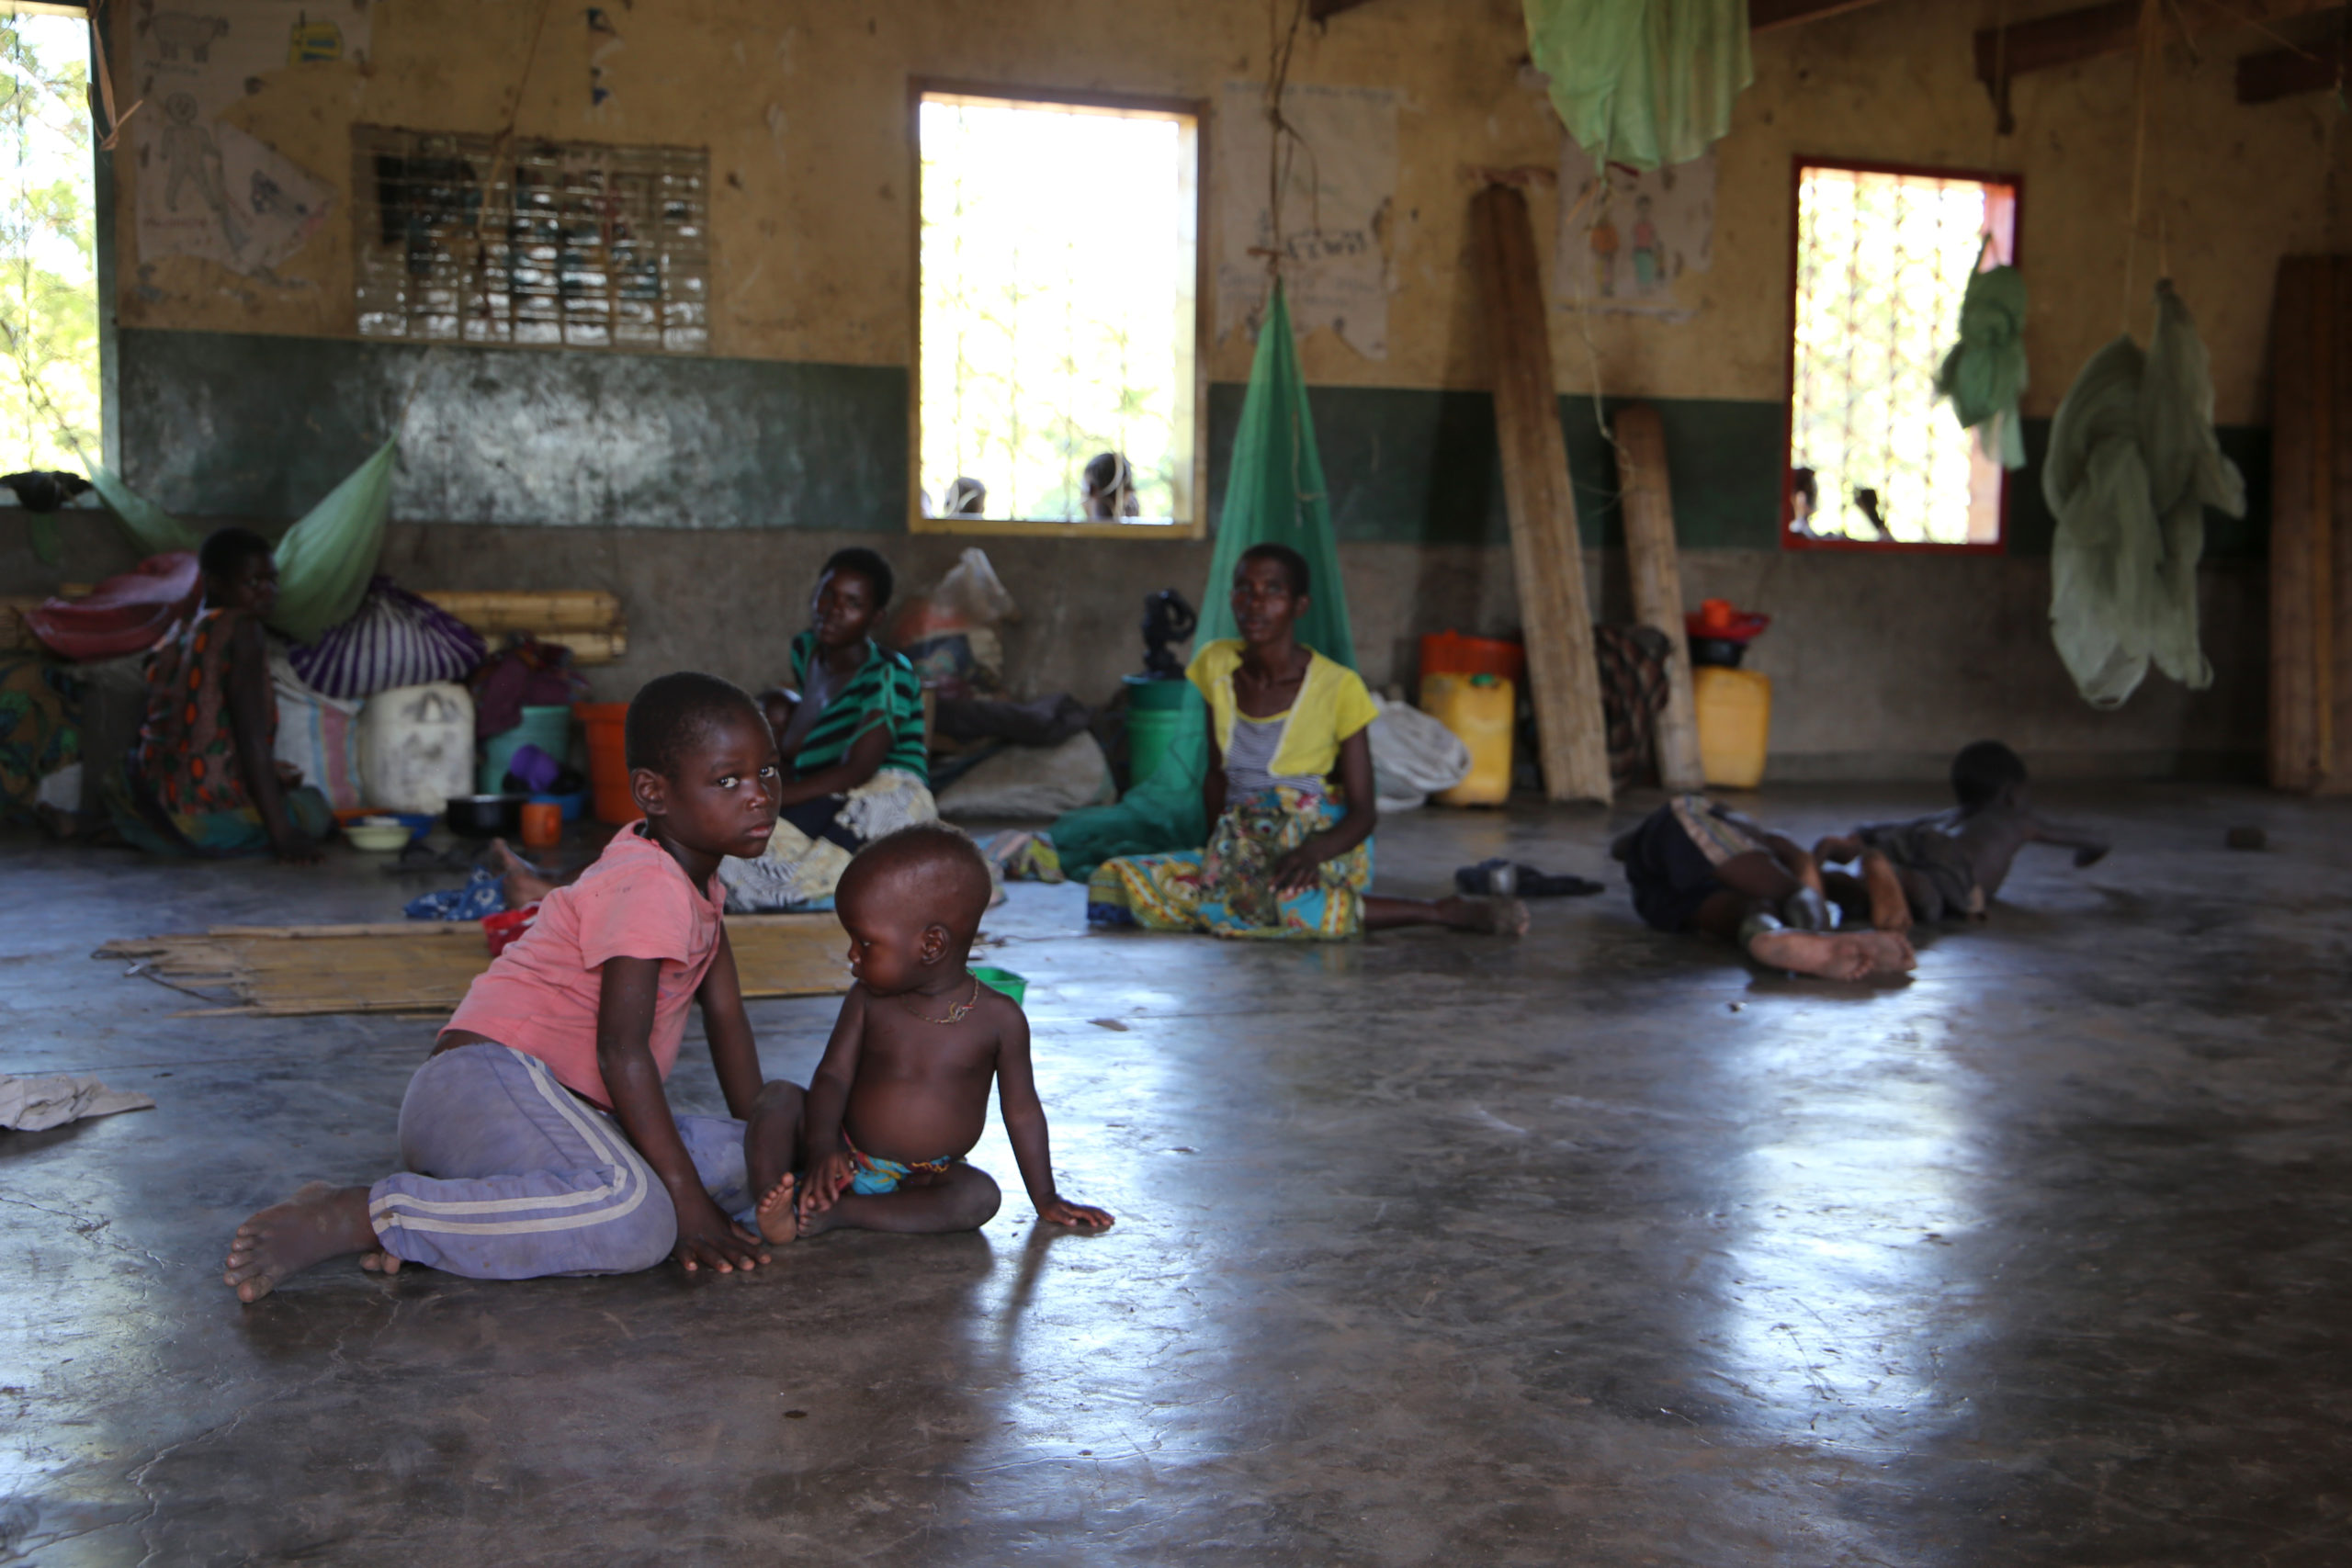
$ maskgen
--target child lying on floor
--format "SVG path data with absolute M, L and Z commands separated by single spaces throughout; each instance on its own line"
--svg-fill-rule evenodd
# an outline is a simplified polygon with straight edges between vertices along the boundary
M 1909 943 L 1899 932 L 1830 930 L 1827 908 L 1833 893 L 1857 915 L 1863 911 L 1849 881 L 1830 888 L 1812 856 L 1792 840 L 1701 795 L 1684 795 L 1671 799 L 1612 845 L 1611 855 L 1624 864 L 1637 913 L 1654 929 L 1675 932 L 1696 930 L 1733 942 L 1754 960 L 1770 966 L 1842 981 L 1908 971 L 1916 962 Z
M 1824 837 L 1814 852 L 1822 863 L 1860 861 L 1875 926 L 1886 931 L 1906 931 L 1914 921 L 1985 918 L 1989 903 L 1997 894 L 2018 852 L 2028 843 L 2040 842 L 2074 850 L 2077 868 L 2094 865 L 2109 852 L 2109 841 L 2086 830 L 2051 822 L 2035 813 L 2027 795 L 2027 768 L 2018 755 L 2004 743 L 1987 740 L 1966 746 L 1954 758 L 1950 774 L 1957 804 L 1953 809 L 1914 820 L 1861 827 L 1849 835 Z
M 576 883 L 547 892 L 537 921 L 475 981 L 407 1089 L 399 1122 L 403 1170 L 366 1187 L 310 1186 L 245 1221 L 231 1244 L 224 1278 L 244 1302 L 257 1301 L 292 1272 L 341 1254 L 363 1253 L 365 1266 L 389 1272 L 410 1261 L 481 1280 L 637 1271 L 673 1256 L 686 1270 L 750 1269 L 768 1258 L 752 1230 L 742 1121 L 673 1114 L 662 1086 L 679 1053 L 689 1001 L 699 1000 L 716 1072 L 730 1113 L 751 1115 L 761 1091 L 758 1057 L 721 918 L 720 858 L 760 853 L 775 824 L 778 773 L 774 739 L 755 705 L 741 690 L 708 675 L 680 673 L 650 682 L 630 704 L 624 730 L 627 759 L 643 824 L 619 832 Z
M 999 1085 L 1001 1112 L 1023 1179 L 1042 1222 L 1101 1230 L 1114 1223 L 1108 1212 L 1061 1199 L 1053 1181 L 1046 1122 L 1034 1084 L 1027 1022 L 1019 1006 L 973 976 L 967 962 L 992 890 L 988 865 L 972 840 L 950 826 L 927 822 L 888 834 L 857 853 L 839 881 L 836 901 L 855 978 L 807 1095 L 787 1084 L 769 1084 L 747 1128 L 746 1149 L 760 1232 L 774 1244 L 842 1226 L 899 1232 L 974 1230 L 997 1212 L 998 1184 L 964 1158 L 985 1127 L 990 1083 Z

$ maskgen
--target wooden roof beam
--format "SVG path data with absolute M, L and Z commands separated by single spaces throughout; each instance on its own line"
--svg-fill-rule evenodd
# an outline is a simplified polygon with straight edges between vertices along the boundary
M 1822 19 L 1857 10 L 1877 4 L 1880 0 L 1749 0 L 1751 32 L 1763 32 Z
M 1751 30 L 1760 32 L 1822 19 L 1878 4 L 1881 0 L 1749 0 Z M 1332 17 L 1367 4 L 1370 0 L 1309 0 L 1308 16 L 1317 22 L 1327 21 Z
M 2000 80 L 2077 63 L 2110 54 L 2132 51 L 2138 43 L 2139 0 L 2112 0 L 2107 3 L 2007 26 L 1978 29 L 1973 39 L 1978 79 L 1998 92 Z M 2166 6 L 2167 18 L 2176 15 L 2190 37 L 2335 8 L 2340 0 L 2183 0 L 2177 8 Z
M 2279 49 L 2242 56 L 2236 65 L 2236 98 L 2241 105 L 2261 104 L 2308 92 L 2334 90 L 2344 81 L 2352 63 L 2352 49 L 2346 46 L 2352 35 L 2352 11 L 2338 10 L 2328 31 L 2303 47 Z

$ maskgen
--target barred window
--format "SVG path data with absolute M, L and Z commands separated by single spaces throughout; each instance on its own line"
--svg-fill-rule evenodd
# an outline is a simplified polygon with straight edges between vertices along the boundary
M 1942 358 L 1956 340 L 1962 293 L 1977 267 L 2013 261 L 2018 190 L 2014 180 L 1803 161 L 1797 170 L 1792 369 L 1784 541 L 1792 545 L 1996 547 L 2002 534 L 2006 476 L 1938 396 L 1933 383 Z
M 695 353 L 708 351 L 707 152 L 702 149 L 560 142 L 360 126 L 354 129 L 355 253 L 359 333 L 367 337 Z

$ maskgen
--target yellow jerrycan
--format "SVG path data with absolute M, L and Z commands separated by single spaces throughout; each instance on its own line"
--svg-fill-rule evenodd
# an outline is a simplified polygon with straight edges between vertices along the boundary
M 1438 803 L 1449 806 L 1498 806 L 1507 803 L 1511 784 L 1515 694 L 1511 681 L 1493 674 L 1435 673 L 1423 675 L 1420 686 L 1422 707 L 1464 743 L 1473 758 L 1469 774 L 1459 784 L 1432 796 Z
M 1769 677 L 1745 669 L 1702 666 L 1692 671 L 1696 725 L 1705 783 L 1713 787 L 1753 789 L 1760 783 L 1766 769 L 1772 687 Z

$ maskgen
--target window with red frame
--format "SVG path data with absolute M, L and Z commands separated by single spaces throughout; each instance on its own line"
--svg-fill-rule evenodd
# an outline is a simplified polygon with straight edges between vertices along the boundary
M 2006 510 L 2006 474 L 1934 390 L 1937 369 L 1956 339 L 1962 297 L 1973 271 L 2014 261 L 2019 186 L 2015 177 L 1800 159 L 1796 167 L 1791 391 L 1781 537 L 1788 547 L 1999 549 Z

